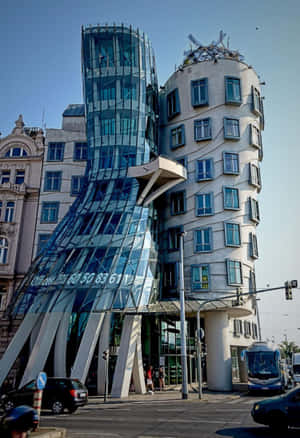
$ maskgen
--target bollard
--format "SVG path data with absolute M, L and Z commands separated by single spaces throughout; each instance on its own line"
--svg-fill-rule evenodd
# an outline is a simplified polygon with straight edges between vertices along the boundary
M 40 419 L 40 415 L 41 409 L 42 400 L 43 390 L 36 389 L 34 393 L 33 406 L 33 407 L 36 411 L 38 416 L 38 422 L 37 427 L 38 427 Z

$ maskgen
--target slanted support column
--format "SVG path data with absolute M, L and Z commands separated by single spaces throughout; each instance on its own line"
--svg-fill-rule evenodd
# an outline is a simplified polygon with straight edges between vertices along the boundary
M 232 387 L 232 382 L 231 359 L 230 348 L 228 336 L 229 326 L 228 316 L 227 312 L 221 311 L 215 311 L 211 312 L 207 312 L 205 319 L 205 330 L 207 346 L 207 384 L 209 390 L 222 391 L 231 391 Z
M 111 322 L 111 312 L 107 312 L 105 316 L 100 335 L 98 351 L 98 360 L 97 383 L 97 392 L 99 395 L 103 395 L 105 391 L 105 372 L 106 362 L 103 358 L 103 352 L 109 349 L 110 334 Z
M 143 394 L 146 392 L 143 364 L 142 352 L 141 337 L 141 331 L 139 331 L 139 332 L 136 345 L 136 352 L 134 358 L 132 377 L 135 390 L 136 393 Z
M 141 315 L 126 315 L 124 321 L 122 330 L 121 343 L 115 371 L 114 373 L 111 397 L 121 398 L 128 396 L 128 395 L 133 368 L 135 369 L 134 375 L 136 388 L 143 392 L 145 386 L 143 383 L 144 379 L 142 361 L 138 358 L 134 368 L 134 363 L 137 352 L 137 348 L 140 349 L 141 347 L 137 347 L 138 343 L 140 343 L 141 323 Z M 141 355 L 141 352 L 137 353 Z
M 0 362 L 0 386 L 1 386 L 6 377 L 14 363 L 27 340 L 35 325 L 40 315 L 36 313 L 27 313 L 24 319 L 9 345 L 7 349 Z
M 79 379 L 83 384 L 85 382 L 90 365 L 93 355 L 99 336 L 100 331 L 104 317 L 104 313 L 91 313 L 88 320 L 84 333 L 82 337 L 78 352 L 71 373 L 71 377 Z

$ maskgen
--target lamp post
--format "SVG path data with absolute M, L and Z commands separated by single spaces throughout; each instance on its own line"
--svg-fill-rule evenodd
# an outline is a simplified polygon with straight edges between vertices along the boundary
M 181 349 L 181 356 L 182 378 L 182 399 L 188 399 L 187 371 L 186 335 L 185 312 L 185 307 L 184 284 L 184 273 L 183 250 L 183 242 L 185 233 L 183 232 L 179 234 L 180 242 L 180 265 L 179 274 L 180 296 L 180 315 Z

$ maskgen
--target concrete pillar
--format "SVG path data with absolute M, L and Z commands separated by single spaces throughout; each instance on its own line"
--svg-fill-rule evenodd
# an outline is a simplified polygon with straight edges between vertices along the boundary
M 105 313 L 105 318 L 102 327 L 100 335 L 98 351 L 98 356 L 97 379 L 97 392 L 99 395 L 103 395 L 105 391 L 105 376 L 106 362 L 103 358 L 103 352 L 109 349 L 110 336 L 111 320 L 111 312 Z
M 15 335 L 9 345 L 7 349 L 0 362 L 0 386 L 1 386 L 6 377 L 14 363 L 27 340 L 30 334 L 38 319 L 39 314 L 35 313 L 27 313 L 24 319 Z
M 105 313 L 91 313 L 88 320 L 85 330 L 83 334 L 77 355 L 71 373 L 71 377 L 77 378 L 84 383 L 86 379 L 89 369 L 93 355 L 99 336 L 100 331 L 104 317 Z
M 129 390 L 134 364 L 138 341 L 141 331 L 141 315 L 126 315 L 123 324 L 121 340 L 118 358 L 114 374 L 111 396 L 116 398 L 127 397 Z M 143 388 L 142 380 L 144 380 L 142 360 L 139 360 L 136 367 L 141 368 L 139 372 L 135 371 L 135 385 L 139 388 Z
M 231 360 L 230 347 L 228 338 L 229 328 L 229 322 L 227 312 L 223 311 L 215 311 L 211 312 L 207 312 L 205 319 L 205 335 L 207 347 L 207 384 L 209 390 L 222 391 L 230 391 L 232 388 L 232 379 Z
M 133 367 L 132 376 L 135 392 L 135 393 L 144 394 L 146 391 L 145 379 L 144 375 L 143 362 L 142 354 L 141 335 L 141 331 L 138 335 L 136 346 L 136 351 L 134 359 Z

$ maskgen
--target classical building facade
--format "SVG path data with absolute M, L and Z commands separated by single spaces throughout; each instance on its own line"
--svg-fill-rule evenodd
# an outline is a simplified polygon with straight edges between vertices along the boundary
M 184 232 L 184 276 L 188 371 L 189 381 L 196 381 L 196 314 L 201 308 L 201 326 L 204 330 L 203 349 L 205 358 L 204 370 L 210 390 L 231 390 L 232 378 L 243 377 L 239 359 L 239 351 L 258 337 L 256 308 L 254 263 L 258 253 L 255 229 L 260 220 L 257 194 L 261 187 L 259 166 L 262 158 L 261 132 L 264 122 L 259 80 L 253 69 L 245 63 L 238 52 L 226 49 L 221 40 L 206 47 L 198 46 L 187 53 L 183 63 L 158 93 L 154 58 L 150 42 L 145 35 L 125 26 L 89 26 L 82 29 L 82 67 L 84 88 L 86 133 L 84 129 L 83 105 L 69 106 L 63 114 L 63 130 L 48 130 L 35 242 L 37 257 L 13 300 L 13 316 L 25 318 L 1 361 L 0 382 L 4 380 L 16 358 L 23 354 L 24 369 L 19 377 L 22 384 L 33 378 L 43 369 L 55 375 L 76 377 L 95 386 L 98 393 L 103 393 L 105 377 L 104 350 L 109 352 L 110 391 L 112 396 L 127 396 L 131 380 L 137 392 L 145 392 L 144 367 L 149 364 L 165 366 L 166 384 L 178 384 L 182 380 L 179 320 L 179 235 Z M 231 296 L 237 292 L 250 294 L 239 304 Z M 73 205 L 70 195 L 78 193 Z
M 7 321 L 3 319 L 3 313 L 10 301 L 13 291 L 17 288 L 30 266 L 33 254 L 33 243 L 35 230 L 44 147 L 44 137 L 41 129 L 25 127 L 20 115 L 11 134 L 0 140 L 0 292 L 1 342 L 0 353 L 2 354 L 8 340 Z

